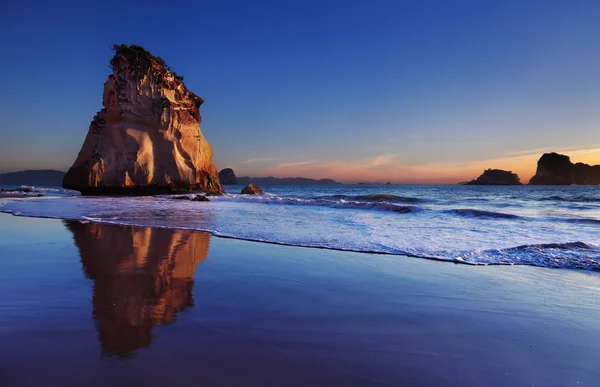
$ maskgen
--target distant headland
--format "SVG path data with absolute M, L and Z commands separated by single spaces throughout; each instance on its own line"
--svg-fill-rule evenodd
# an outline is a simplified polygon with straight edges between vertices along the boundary
M 572 163 L 569 156 L 556 153 L 546 153 L 538 160 L 536 175 L 531 178 L 529 185 L 600 185 L 600 165 L 591 166 L 583 163 Z
M 12 172 L 0 174 L 0 185 L 26 185 L 33 186 L 37 185 L 50 186 L 61 186 L 65 173 L 65 172 L 57 170 L 26 170 L 24 171 Z
M 281 178 L 269 176 L 270 177 L 248 177 L 250 176 L 237 177 L 232 168 L 224 168 L 219 173 L 219 177 L 222 185 L 236 185 L 234 184 L 244 185 L 252 184 L 259 185 L 330 185 L 343 184 L 332 179 L 315 179 L 299 177 L 293 177 Z

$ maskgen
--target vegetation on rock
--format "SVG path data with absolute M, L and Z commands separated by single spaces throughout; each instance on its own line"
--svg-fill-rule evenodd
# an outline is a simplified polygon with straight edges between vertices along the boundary
M 121 60 L 124 60 L 132 66 L 135 76 L 139 79 L 150 70 L 153 61 L 168 71 L 171 72 L 176 79 L 183 81 L 184 77 L 179 75 L 169 67 L 161 57 L 152 55 L 149 51 L 138 45 L 114 44 L 112 48 L 115 54 L 109 63 L 114 72 L 119 65 Z

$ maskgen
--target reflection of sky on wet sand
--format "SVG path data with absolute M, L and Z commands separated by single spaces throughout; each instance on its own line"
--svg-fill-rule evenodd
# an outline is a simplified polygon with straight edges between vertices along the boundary
M 65 227 L 61 221 L 0 215 L 0 386 L 190 386 L 350 386 L 417 385 L 421 386 L 542 385 L 546 386 L 597 385 L 600 335 L 599 273 L 517 266 L 474 267 L 398 257 L 279 246 L 212 237 L 205 262 L 208 234 L 124 226 L 73 223 Z
M 139 348 L 148 347 L 152 340 L 152 330 L 154 326 L 170 324 L 176 319 L 177 313 L 193 305 L 192 291 L 196 266 L 207 257 L 210 234 L 171 229 L 128 227 L 108 227 L 92 223 L 66 222 L 66 226 L 73 234 L 74 241 L 79 251 L 85 275 L 94 281 L 93 300 L 93 313 L 104 355 L 130 356 Z

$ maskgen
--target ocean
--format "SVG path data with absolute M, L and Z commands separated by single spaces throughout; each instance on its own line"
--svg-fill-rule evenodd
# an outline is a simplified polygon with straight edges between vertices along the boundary
M 265 195 L 238 195 L 243 186 L 225 186 L 227 194 L 220 197 L 210 197 L 210 202 L 174 200 L 173 196 L 133 197 L 84 197 L 57 187 L 36 187 L 33 192 L 42 192 L 46 196 L 21 199 L 0 199 L 0 211 L 20 216 L 44 217 L 103 223 L 206 231 L 216 236 L 278 244 L 359 252 L 396 255 L 398 259 L 423 258 L 472 265 L 529 265 L 554 268 L 600 271 L 600 186 L 493 186 L 431 185 L 364 185 L 288 186 L 264 186 Z

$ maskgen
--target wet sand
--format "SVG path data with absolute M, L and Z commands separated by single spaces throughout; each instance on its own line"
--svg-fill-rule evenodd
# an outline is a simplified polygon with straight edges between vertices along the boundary
M 45 219 L 20 218 L 0 213 L 0 386 L 60 385 L 65 386 L 162 386 L 166 385 L 259 386 L 597 386 L 600 375 L 600 274 L 519 266 L 472 267 L 411 258 L 289 247 L 217 238 L 199 232 L 104 225 Z

